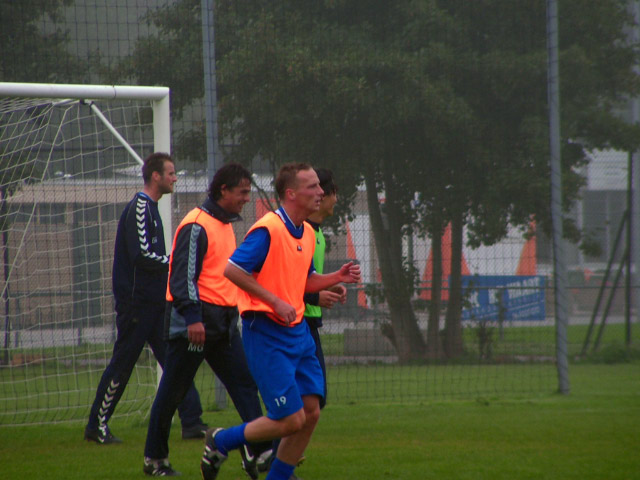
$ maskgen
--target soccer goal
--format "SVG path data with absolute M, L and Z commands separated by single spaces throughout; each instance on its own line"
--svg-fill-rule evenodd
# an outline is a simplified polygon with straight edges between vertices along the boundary
M 161 87 L 66 85 L 0 83 L 0 251 L 2 256 L 0 338 L 0 425 L 33 424 L 78 420 L 87 417 L 101 375 L 110 357 L 115 334 L 115 318 L 111 288 L 111 274 L 115 233 L 120 212 L 142 185 L 140 166 L 144 157 L 154 151 L 170 151 L 169 89 Z M 156 362 L 146 349 L 138 363 L 118 408 L 118 416 L 146 414 L 153 399 L 156 383 Z M 169 196 L 164 196 L 161 205 L 167 246 L 171 244 L 171 212 Z

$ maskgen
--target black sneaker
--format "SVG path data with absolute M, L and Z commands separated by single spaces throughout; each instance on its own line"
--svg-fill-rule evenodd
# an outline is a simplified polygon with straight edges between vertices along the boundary
M 146 475 L 153 476 L 180 476 L 181 473 L 173 469 L 167 459 L 155 461 L 150 459 L 145 458 L 144 462 L 143 471 Z
M 227 455 L 222 454 L 216 447 L 214 438 L 217 433 L 224 429 L 220 428 L 212 429 L 208 429 L 205 435 L 205 446 L 201 462 L 201 471 L 203 480 L 215 480 L 222 464 L 227 459 Z
M 88 441 L 92 441 L 102 445 L 122 443 L 120 439 L 113 435 L 109 429 L 108 425 L 105 424 L 94 430 L 87 427 L 84 432 L 84 439 Z
M 207 424 L 201 422 L 189 427 L 182 427 L 182 439 L 199 439 L 204 438 L 207 430 L 209 428 Z
M 258 472 L 263 473 L 269 471 L 272 462 L 275 457 L 275 453 L 271 448 L 259 455 L 256 463 Z
M 246 474 L 253 480 L 258 480 L 259 475 L 257 465 L 257 459 L 252 450 L 248 445 L 242 445 L 240 448 L 240 452 L 242 459 L 242 467 Z

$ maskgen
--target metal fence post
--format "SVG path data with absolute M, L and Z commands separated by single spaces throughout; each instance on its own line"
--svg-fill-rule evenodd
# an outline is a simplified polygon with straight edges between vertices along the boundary
M 548 81 L 548 93 L 550 140 L 551 187 L 553 238 L 556 333 L 556 357 L 559 391 L 564 394 L 569 394 L 569 389 L 567 333 L 568 323 L 567 304 L 568 300 L 567 289 L 567 272 L 565 250 L 563 234 L 561 160 L 560 113 L 558 42 L 558 17 L 556 0 L 547 0 Z

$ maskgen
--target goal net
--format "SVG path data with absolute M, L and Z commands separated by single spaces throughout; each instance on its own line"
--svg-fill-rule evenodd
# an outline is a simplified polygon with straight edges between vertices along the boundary
M 114 241 L 119 215 L 125 205 L 141 187 L 140 159 L 154 151 L 170 151 L 168 89 L 161 87 L 126 87 L 0 83 L 0 253 L 3 259 L 0 274 L 0 425 L 61 422 L 86 418 L 102 373 L 110 358 L 115 335 L 115 318 L 111 288 L 111 275 Z M 157 377 L 155 360 L 148 349 L 140 358 L 118 407 L 118 416 L 146 414 L 153 399 Z M 167 235 L 171 232 L 169 199 L 165 198 L 161 204 Z

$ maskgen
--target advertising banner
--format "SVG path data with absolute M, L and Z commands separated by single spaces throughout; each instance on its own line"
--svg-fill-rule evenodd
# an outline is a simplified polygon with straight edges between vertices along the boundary
M 545 320 L 545 280 L 543 276 L 536 276 L 496 275 L 492 276 L 482 275 L 474 275 L 472 276 L 462 276 L 463 297 L 465 300 L 462 313 L 462 320 L 492 320 L 497 321 L 501 317 L 503 321 L 534 320 Z

